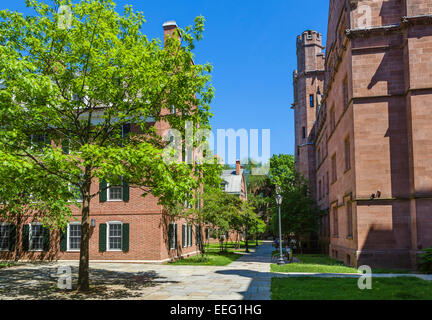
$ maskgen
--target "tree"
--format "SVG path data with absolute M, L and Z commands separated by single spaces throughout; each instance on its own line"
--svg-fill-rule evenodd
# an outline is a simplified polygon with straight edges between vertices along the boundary
M 10 227 L 10 238 L 9 246 L 10 250 L 15 250 L 15 260 L 19 260 L 21 255 L 21 246 L 19 246 L 21 235 L 19 227 L 22 221 L 22 217 L 31 215 L 36 217 L 46 226 L 53 228 L 57 228 L 63 226 L 71 216 L 71 210 L 70 206 L 71 202 L 77 202 L 72 198 L 76 195 L 63 180 L 59 179 L 54 175 L 48 175 L 44 172 L 40 171 L 35 164 L 24 161 L 19 158 L 0 150 L 0 195 L 0 217 L 4 220 L 13 223 Z
M 310 193 L 309 187 L 307 182 L 302 176 L 295 172 L 294 165 L 294 156 L 282 154 L 280 155 L 274 155 L 270 160 L 270 171 L 269 175 L 272 183 L 281 187 L 281 194 L 283 197 L 281 208 L 281 215 L 282 233 L 286 235 L 294 234 L 298 241 L 304 236 L 317 231 L 319 224 L 319 218 L 322 213 L 316 204 Z M 271 224 L 274 233 L 278 233 L 278 207 L 275 200 L 274 191 L 271 202 L 272 217 Z
M 139 188 L 145 195 L 150 193 L 158 198 L 160 204 L 169 209 L 191 199 L 190 190 L 195 190 L 204 172 L 184 163 L 165 163 L 162 152 L 167 143 L 156 129 L 153 123 L 166 123 L 172 128 L 184 131 L 185 121 L 191 121 L 203 128 L 209 127 L 210 106 L 214 91 L 209 84 L 211 65 L 194 64 L 192 51 L 196 42 L 202 39 L 204 17 L 195 18 L 195 25 L 180 29 L 166 40 L 164 48 L 159 40 L 150 40 L 139 31 L 145 22 L 142 12 L 134 12 L 131 6 L 125 6 L 122 14 L 117 13 L 115 2 L 108 0 L 72 2 L 55 0 L 53 6 L 28 0 L 25 3 L 36 11 L 31 17 L 5 10 L 0 11 L 0 78 L 4 82 L 0 94 L 0 121 L 3 129 L 0 133 L 0 143 L 3 150 L 24 163 L 37 169 L 26 172 L 30 182 L 37 180 L 37 171 L 60 180 L 66 185 L 78 190 L 82 199 L 80 206 L 82 231 L 79 268 L 78 291 L 89 290 L 89 248 L 91 201 L 110 185 L 128 184 L 133 188 Z M 59 5 L 67 5 L 70 11 L 70 28 L 62 28 L 63 15 L 58 13 Z M 48 193 L 55 205 L 64 209 L 68 205 L 53 192 Z M 177 113 L 166 112 L 173 104 L 178 109 Z M 101 187 L 96 191 L 92 187 L 98 180 Z

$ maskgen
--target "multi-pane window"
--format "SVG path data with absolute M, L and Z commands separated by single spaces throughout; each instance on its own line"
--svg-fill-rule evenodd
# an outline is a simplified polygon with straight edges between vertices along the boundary
M 176 112 L 176 107 L 173 105 L 171 105 L 170 109 L 170 113 L 173 114 L 177 113 Z
M 192 240 L 193 232 L 192 225 L 187 224 L 183 224 L 182 227 L 182 246 L 184 247 L 188 247 L 192 246 Z
M 350 239 L 353 235 L 353 225 L 352 208 L 352 204 L 351 202 L 347 202 L 347 237 L 350 237 Z
M 348 88 L 348 82 L 347 77 L 346 77 L 343 82 L 343 104 L 344 108 L 347 107 L 349 97 Z
M 334 207 L 333 210 L 333 234 L 336 238 L 338 235 L 338 211 L 337 207 Z
M 306 137 L 306 128 L 304 127 L 302 127 L 302 138 L 305 139 Z
M 122 193 L 123 189 L 122 186 L 109 186 L 108 193 L 108 200 L 122 200 Z
M 108 223 L 108 250 L 121 250 L 122 248 L 122 225 L 120 222 L 116 223 L 110 222 L 112 223 Z
M 33 250 L 43 250 L 43 228 L 42 224 L 31 224 L 30 227 L 30 249 Z
M 81 224 L 75 223 L 73 224 L 69 224 L 68 235 L 68 250 L 80 250 L 81 234 Z
M 314 106 L 314 96 L 312 93 L 309 97 L 310 101 L 310 107 L 313 108 Z
M 332 183 L 336 182 L 337 178 L 337 174 L 336 159 L 336 155 L 335 153 L 332 157 L 331 161 L 332 169 Z
M 0 250 L 8 250 L 9 248 L 9 225 L 5 224 L 0 224 Z
M 335 128 L 335 107 L 333 106 L 330 111 L 330 129 L 332 132 Z
M 348 136 L 345 140 L 345 169 L 347 170 L 351 168 L 350 150 L 350 140 Z

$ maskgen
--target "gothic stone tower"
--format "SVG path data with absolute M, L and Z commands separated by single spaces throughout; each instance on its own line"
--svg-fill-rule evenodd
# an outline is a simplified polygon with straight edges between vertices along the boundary
M 321 95 L 323 91 L 324 73 L 324 57 L 321 34 L 315 31 L 307 30 L 297 37 L 297 70 L 293 73 L 294 95 L 294 102 L 291 107 L 294 109 L 295 125 L 295 165 L 296 171 L 302 174 L 310 183 L 312 193 L 316 194 L 314 135 L 313 129 L 317 111 L 319 107 Z

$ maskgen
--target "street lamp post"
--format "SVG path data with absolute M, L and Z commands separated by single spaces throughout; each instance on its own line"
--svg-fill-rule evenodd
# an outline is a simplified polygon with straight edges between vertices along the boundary
M 280 256 L 277 263 L 278 265 L 282 265 L 285 264 L 284 257 L 283 259 L 282 244 L 282 240 L 281 221 L 281 210 L 282 198 L 281 191 L 279 186 L 276 186 L 276 202 L 278 206 L 279 227 L 279 242 Z

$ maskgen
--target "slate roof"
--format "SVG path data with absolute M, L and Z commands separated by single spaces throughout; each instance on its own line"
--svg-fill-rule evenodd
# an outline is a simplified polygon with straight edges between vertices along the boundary
M 223 184 L 225 184 L 225 192 L 235 194 L 241 194 L 242 181 L 244 170 L 240 168 L 240 174 L 236 176 L 236 171 L 234 170 L 223 170 L 221 177 L 224 181 Z

